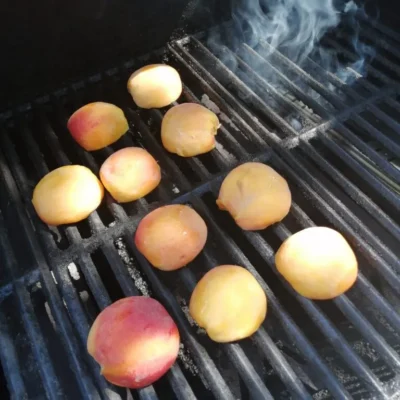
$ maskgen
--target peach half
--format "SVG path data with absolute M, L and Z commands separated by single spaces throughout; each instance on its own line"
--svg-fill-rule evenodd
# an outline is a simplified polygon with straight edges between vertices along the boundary
M 220 125 L 219 120 L 216 114 L 200 104 L 194 103 L 184 103 L 172 107 L 165 115 L 162 121 L 161 130 L 161 137 L 164 148 L 168 151 L 183 157 L 191 157 L 206 153 L 214 149 L 216 145 L 215 136 Z
M 197 212 L 188 206 L 184 205 L 167 205 L 159 208 L 151 212 L 141 220 L 136 231 L 135 240 L 136 247 L 153 266 L 161 270 L 170 271 L 178 269 L 183 267 L 193 260 L 201 252 L 205 245 L 207 238 L 207 227 L 204 221 Z
M 132 296 L 120 300 L 105 308 L 97 317 L 90 330 L 87 342 L 88 353 L 101 365 L 101 374 L 110 382 L 119 386 L 137 389 L 150 385 L 164 375 L 174 363 L 178 354 L 180 342 L 179 332 L 175 323 L 164 307 L 156 300 L 148 297 Z
M 204 328 L 211 339 L 217 342 L 229 342 L 239 340 L 250 336 L 258 329 L 266 317 L 267 309 L 267 299 L 263 289 L 252 274 L 244 268 L 236 265 L 220 265 L 207 272 L 197 284 L 191 296 L 189 307 L 190 314 L 200 327 Z
M 291 205 L 291 193 L 286 180 L 272 168 L 262 163 L 254 162 L 247 162 L 233 169 L 226 177 L 222 183 L 217 201 L 219 209 L 228 211 L 234 219 L 237 225 L 244 230 L 261 230 L 273 224 L 282 220 L 289 212 Z
M 181 94 L 182 90 L 182 84 L 179 73 L 172 67 L 164 64 L 152 64 L 143 67 L 134 72 L 130 77 L 127 84 L 128 90 L 137 106 L 144 109 L 157 108 L 161 108 L 166 106 L 177 100 Z
M 102 200 L 104 192 L 103 186 L 96 176 L 92 173 L 90 169 L 80 165 L 68 165 L 56 169 L 50 172 L 41 179 L 36 186 L 33 193 L 32 203 L 37 213 L 41 220 L 49 225 L 57 226 L 63 224 L 76 223 L 88 217 L 100 204 Z
M 116 152 L 109 156 L 100 168 L 100 178 L 104 186 L 117 202 L 128 202 L 133 201 L 145 196 L 156 188 L 160 182 L 161 178 L 161 171 L 159 165 L 149 152 L 139 147 L 127 147 Z
M 67 125 L 69 131 L 76 142 L 87 151 L 93 151 L 98 150 L 110 145 L 118 140 L 128 131 L 129 127 L 127 120 L 122 110 L 118 107 L 112 104 L 103 102 L 94 102 L 86 105 L 75 111 L 69 119 Z
M 316 300 L 326 300 L 334 298 L 346 292 L 356 281 L 358 272 L 358 264 L 357 259 L 352 249 L 342 234 L 333 229 L 326 227 L 311 227 L 302 230 L 287 238 L 280 247 L 275 257 L 275 261 L 277 269 L 293 288 L 302 296 Z

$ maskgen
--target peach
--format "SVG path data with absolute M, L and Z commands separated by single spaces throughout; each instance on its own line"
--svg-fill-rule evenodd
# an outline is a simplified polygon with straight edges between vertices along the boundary
M 110 145 L 115 142 L 128 131 L 129 128 L 127 120 L 122 110 L 118 107 L 112 104 L 103 102 L 94 102 L 86 105 L 74 112 L 68 121 L 67 126 L 72 136 L 77 143 L 87 151 L 91 151 L 98 150 Z
M 190 157 L 206 153 L 215 148 L 216 144 L 215 137 L 220 124 L 217 115 L 200 104 L 192 103 L 184 103 L 173 107 L 166 113 L 162 121 L 161 130 L 161 137 L 163 145 L 167 151 L 177 154 L 183 157 Z
M 182 91 L 182 83 L 178 72 L 173 67 L 162 64 L 151 64 L 143 67 L 133 73 L 130 77 L 127 84 L 128 90 L 137 106 L 145 109 L 156 108 L 161 108 L 166 106 L 177 100 L 180 96 Z
M 100 168 L 100 178 L 104 186 L 117 202 L 128 202 L 136 200 L 147 195 L 157 187 L 161 179 L 161 171 L 159 166 L 150 153 L 143 149 L 138 147 L 127 147 L 116 152 L 109 156 Z
M 41 220 L 49 225 L 57 225 L 75 223 L 84 219 L 99 206 L 102 200 L 104 192 L 103 186 L 96 176 L 86 167 L 79 165 L 68 165 L 56 169 L 50 172 L 41 179 L 36 186 L 33 193 L 32 203 L 37 213 Z
M 276 254 L 275 261 L 277 269 L 296 291 L 303 296 L 311 299 L 320 300 L 332 299 L 348 290 L 354 283 L 357 277 L 358 265 L 356 257 L 352 249 L 346 240 L 338 231 L 325 227 L 311 227 L 296 233 L 285 240 Z
M 174 363 L 178 354 L 180 342 L 179 332 L 175 323 L 164 307 L 156 300 L 148 297 L 132 296 L 120 300 L 105 308 L 97 317 L 90 330 L 87 342 L 88 353 L 101 365 L 101 374 L 110 382 L 119 386 L 137 389 L 150 385 L 164 375 Z
M 195 287 L 190 300 L 189 308 L 190 314 L 200 327 L 204 328 L 211 339 L 217 342 L 229 342 L 239 340 L 251 336 L 260 326 L 266 317 L 267 307 L 267 298 L 262 288 L 252 274 L 244 268 L 236 265 L 223 265 L 214 268 L 205 274 Z
M 161 270 L 169 271 L 181 268 L 193 260 L 201 251 L 204 247 L 207 239 L 207 227 L 204 221 L 196 211 L 185 205 L 167 205 L 159 208 L 151 212 L 142 219 L 138 226 L 135 236 L 135 243 L 137 248 L 152 265 Z
M 222 183 L 217 201 L 218 207 L 222 210 L 226 210 L 231 214 L 238 226 L 245 230 L 261 230 L 273 224 L 282 220 L 289 212 L 291 205 L 291 193 L 286 180 L 273 169 L 265 164 L 254 162 L 247 162 L 233 169 L 226 177 Z

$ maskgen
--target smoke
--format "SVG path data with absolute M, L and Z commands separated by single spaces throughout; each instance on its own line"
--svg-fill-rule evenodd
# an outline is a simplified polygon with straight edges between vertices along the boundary
M 347 18 L 347 24 L 353 28 L 353 33 L 351 38 L 353 49 L 358 58 L 358 59 L 346 68 L 340 67 L 337 72 L 338 76 L 347 83 L 351 83 L 354 79 L 354 74 L 350 77 L 346 70 L 350 69 L 357 73 L 360 76 L 366 76 L 367 72 L 366 66 L 372 61 L 375 55 L 375 49 L 372 47 L 364 43 L 360 39 L 360 23 L 356 16 L 363 15 L 366 19 L 368 17 L 363 8 L 359 8 L 352 0 L 346 3 L 344 10 Z
M 265 78 L 266 72 L 262 62 L 255 60 L 254 56 L 246 56 L 243 51 L 243 45 L 245 44 L 266 59 L 277 49 L 286 56 L 300 66 L 304 65 L 311 59 L 315 61 L 325 69 L 335 74 L 346 83 L 350 83 L 357 78 L 366 74 L 366 66 L 372 59 L 374 55 L 374 50 L 366 44 L 361 42 L 359 34 L 360 28 L 356 15 L 364 11 L 352 0 L 348 1 L 340 0 L 237 0 L 232 9 L 232 23 L 216 30 L 208 38 L 207 44 L 228 67 L 236 72 L 238 65 L 237 55 L 258 72 L 261 68 Z M 321 45 L 321 39 L 337 27 L 346 34 L 346 41 L 351 47 L 356 60 L 344 62 L 340 60 L 340 52 L 334 48 L 328 48 Z

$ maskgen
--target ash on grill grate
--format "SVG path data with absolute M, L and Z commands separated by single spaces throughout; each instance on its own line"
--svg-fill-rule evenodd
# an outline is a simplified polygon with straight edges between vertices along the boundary
M 398 53 L 390 41 L 380 40 L 389 34 L 376 24 L 364 33 L 378 44 L 378 57 L 368 69 L 368 78 L 359 78 L 354 86 L 344 86 L 341 80 L 309 58 L 306 72 L 278 51 L 265 59 L 266 42 L 253 50 L 244 44 L 237 54 L 225 49 L 240 67 L 233 73 L 197 36 L 169 44 L 164 53 L 156 53 L 70 86 L 5 116 L 0 137 L 0 207 L 2 223 L 0 250 L 8 274 L 0 282 L 0 334 L 6 346 L 0 350 L 0 358 L 10 394 L 19 399 L 42 394 L 52 400 L 62 393 L 71 398 L 124 398 L 127 394 L 106 382 L 85 349 L 88 330 L 99 311 L 120 297 L 139 294 L 154 296 L 164 304 L 178 324 L 183 342 L 178 361 L 167 375 L 152 386 L 130 394 L 136 399 L 176 398 L 180 399 L 287 398 L 388 398 L 399 390 L 400 275 L 399 247 L 400 172 L 398 168 L 400 121 Z M 102 162 L 112 151 L 131 145 L 142 146 L 151 152 L 163 169 L 162 183 L 152 195 L 131 204 L 117 205 L 108 195 L 100 208 L 80 224 L 50 229 L 37 219 L 30 200 L 34 185 L 45 173 L 58 166 L 73 163 L 84 164 L 97 173 Z M 137 110 L 125 88 L 130 71 L 143 64 L 164 59 L 179 69 L 185 85 L 181 101 L 201 102 L 218 114 L 222 124 L 217 147 L 211 154 L 185 159 L 166 153 L 160 144 L 159 129 L 164 110 Z M 332 226 L 344 233 L 356 251 L 361 266 L 357 283 L 347 294 L 328 302 L 312 302 L 296 294 L 276 272 L 273 254 L 288 235 L 314 224 Z M 222 262 L 242 265 L 252 272 L 268 295 L 269 309 L 265 323 L 252 338 L 238 343 L 215 345 L 188 315 L 187 306 L 192 288 L 207 270 Z M 242 232 L 227 214 L 217 211 L 215 200 L 221 181 L 229 170 L 248 159 L 269 163 L 288 179 L 294 197 L 290 215 L 282 222 L 262 232 Z M 151 208 L 170 203 L 187 203 L 196 209 L 209 226 L 209 238 L 204 252 L 187 268 L 169 274 L 153 269 L 134 247 L 132 236 L 139 221 Z M 113 102 L 123 108 L 131 126 L 128 134 L 104 151 L 84 153 L 66 131 L 66 118 L 82 104 L 98 100 Z M 355 56 L 344 40 L 328 37 L 323 40 L 351 61 Z M 251 58 L 277 76 L 273 83 L 245 62 Z M 23 320 L 15 318 L 16 303 Z

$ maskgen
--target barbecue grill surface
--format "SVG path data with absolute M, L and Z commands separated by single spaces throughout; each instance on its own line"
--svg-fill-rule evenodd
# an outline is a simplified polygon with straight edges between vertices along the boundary
M 361 22 L 363 39 L 377 45 L 377 54 L 366 79 L 355 75 L 355 82 L 349 87 L 309 58 L 301 68 L 276 50 L 267 59 L 268 43 L 251 48 L 244 44 L 234 56 L 238 67 L 234 72 L 221 62 L 203 36 L 189 36 L 143 58 L 130 61 L 3 113 L 0 126 L 0 263 L 3 272 L 0 278 L 1 398 L 29 399 L 88 398 L 180 399 L 289 398 L 388 398 L 400 392 L 400 302 L 399 215 L 400 205 L 400 105 L 398 101 L 400 72 L 400 36 L 378 23 Z M 178 362 L 165 377 L 150 387 L 131 393 L 108 384 L 99 374 L 99 368 L 85 350 L 88 329 L 101 309 L 123 296 L 152 295 L 164 304 L 179 326 L 182 344 Z M 51 169 L 71 163 L 87 165 L 95 174 L 106 157 L 117 149 L 131 145 L 146 147 L 160 163 L 163 173 L 161 186 L 144 199 L 120 206 L 107 195 L 100 208 L 82 223 L 50 229 L 38 220 L 30 201 L 35 183 Z M 185 159 L 167 153 L 160 144 L 159 129 L 164 110 L 137 110 L 125 88 L 128 76 L 135 68 L 151 62 L 166 62 L 178 68 L 185 85 L 181 101 L 201 102 L 218 113 L 222 126 L 217 136 L 218 148 L 206 155 Z M 274 253 L 286 236 L 312 225 L 331 226 L 343 233 L 357 253 L 360 271 L 356 285 L 346 294 L 332 301 L 314 302 L 297 295 L 278 275 L 274 265 Z M 210 341 L 188 316 L 188 301 L 195 284 L 207 270 L 219 264 L 238 264 L 250 269 L 267 293 L 269 313 L 262 327 L 252 338 L 238 343 L 218 345 Z M 294 198 L 290 215 L 282 222 L 262 232 L 244 232 L 237 228 L 227 213 L 218 212 L 215 201 L 221 180 L 232 168 L 249 159 L 268 163 L 288 180 Z M 193 206 L 209 225 L 209 237 L 205 250 L 189 267 L 173 273 L 155 271 L 135 249 L 132 238 L 139 220 L 150 210 L 169 203 L 184 203 Z M 89 154 L 75 144 L 66 129 L 66 121 L 72 112 L 89 101 L 112 101 L 123 109 L 130 123 L 129 133 L 107 149 Z M 356 57 L 345 38 L 326 37 L 325 45 L 338 49 L 345 60 L 354 61 Z M 262 68 L 253 71 L 248 60 L 255 60 Z

